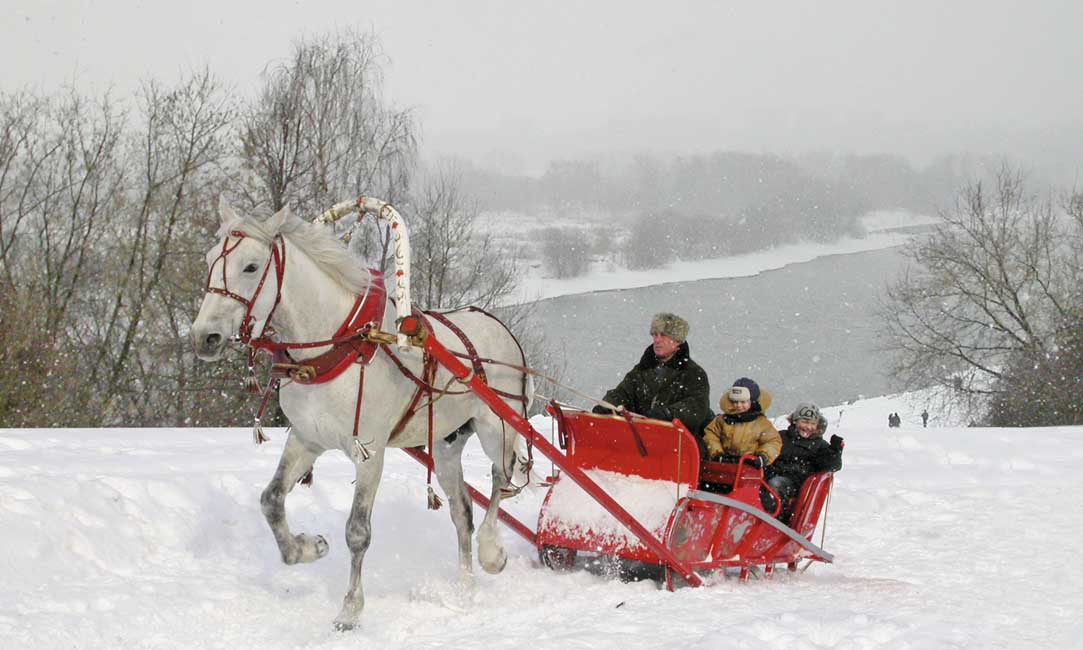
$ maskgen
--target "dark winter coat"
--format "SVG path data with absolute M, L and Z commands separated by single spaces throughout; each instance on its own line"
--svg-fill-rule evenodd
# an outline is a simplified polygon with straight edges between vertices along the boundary
M 833 448 L 822 438 L 822 434 L 802 438 L 796 429 L 796 425 L 792 424 L 780 433 L 782 444 L 781 453 L 767 469 L 765 476 L 769 481 L 772 477 L 780 475 L 792 479 L 799 487 L 810 474 L 826 471 L 839 471 L 842 466 L 841 451 Z
M 688 342 L 683 342 L 669 359 L 663 364 L 659 363 L 652 346 L 648 346 L 636 366 L 628 372 L 619 385 L 606 393 L 604 399 L 611 404 L 624 407 L 631 412 L 663 420 L 679 419 L 689 431 L 700 436 L 703 427 L 712 416 L 709 399 L 709 383 L 705 371 L 690 358 Z

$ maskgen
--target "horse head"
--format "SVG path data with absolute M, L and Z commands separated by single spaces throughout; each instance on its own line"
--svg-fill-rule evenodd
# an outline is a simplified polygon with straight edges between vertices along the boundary
M 285 249 L 281 234 L 282 225 L 292 217 L 287 206 L 262 222 L 241 216 L 223 202 L 220 206 L 221 226 L 218 232 L 219 241 L 206 253 L 208 269 L 205 285 L 205 294 L 198 314 L 192 326 L 190 336 L 197 356 L 207 361 L 220 357 L 227 341 L 237 339 L 244 342 L 261 336 L 279 302 L 285 262 Z

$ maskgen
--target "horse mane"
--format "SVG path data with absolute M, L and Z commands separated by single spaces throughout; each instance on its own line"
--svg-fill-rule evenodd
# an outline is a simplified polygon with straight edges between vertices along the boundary
M 371 286 L 372 277 L 360 257 L 353 253 L 326 226 L 305 221 L 289 213 L 276 233 L 268 222 L 248 217 L 241 217 L 236 221 L 223 225 L 218 234 L 221 238 L 230 230 L 238 230 L 253 238 L 268 244 L 277 234 L 281 234 L 286 241 L 304 251 L 316 265 L 338 283 L 355 295 L 363 293 Z

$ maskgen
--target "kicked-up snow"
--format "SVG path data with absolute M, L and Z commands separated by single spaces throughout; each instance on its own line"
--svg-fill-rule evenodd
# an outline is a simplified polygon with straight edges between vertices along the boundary
M 900 398 L 880 398 L 825 411 L 833 432 L 845 436 L 847 447 L 818 542 L 837 557 L 833 565 L 814 564 L 804 573 L 742 584 L 720 572 L 709 577 L 709 586 L 668 593 L 649 581 L 629 583 L 585 571 L 558 574 L 540 567 L 534 549 L 506 528 L 501 532 L 510 555 L 506 571 L 496 576 L 477 570 L 472 585 L 458 580 L 453 528 L 446 510 L 426 511 L 424 470 L 404 454 L 390 449 L 374 515 L 374 539 L 365 563 L 366 606 L 359 629 L 343 634 L 331 629 L 348 577 L 343 528 L 352 495 L 352 468 L 344 457 L 330 454 L 317 464 L 313 487 L 295 489 L 287 505 L 294 531 L 326 535 L 331 547 L 328 557 L 310 565 L 284 566 L 260 512 L 259 494 L 273 472 L 284 437 L 274 430 L 272 443 L 254 447 L 245 429 L 0 430 L 0 648 L 35 650 L 145 648 L 151 649 L 560 648 L 678 649 L 755 648 L 1078 648 L 1083 638 L 1083 573 L 1076 548 L 1083 530 L 1083 510 L 1076 501 L 1083 487 L 1083 427 L 1036 429 L 922 428 L 914 416 L 922 406 Z M 514 499 L 513 512 L 533 527 L 544 490 Z M 488 462 L 478 450 L 468 449 L 467 473 L 474 484 L 487 482 Z M 902 429 L 887 429 L 886 415 L 897 410 L 905 417 Z

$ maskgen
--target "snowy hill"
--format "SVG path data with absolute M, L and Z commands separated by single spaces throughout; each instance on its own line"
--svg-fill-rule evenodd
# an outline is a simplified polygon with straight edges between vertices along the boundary
M 352 491 L 352 468 L 342 455 L 329 454 L 317 464 L 314 487 L 296 489 L 288 503 L 294 529 L 326 535 L 331 554 L 313 565 L 283 566 L 259 510 L 259 493 L 272 474 L 284 436 L 272 430 L 273 442 L 255 448 L 243 429 L 0 430 L 0 555 L 4 577 L 0 593 L 0 647 L 33 649 L 216 648 L 271 650 L 293 648 L 681 648 L 1078 648 L 1083 630 L 1076 613 L 1083 600 L 1083 572 L 1073 547 L 1083 530 L 1083 513 L 1073 498 L 1080 492 L 1083 427 L 1020 430 L 914 426 L 915 400 L 880 398 L 827 410 L 832 432 L 846 437 L 845 467 L 838 476 L 826 521 L 825 547 L 836 555 L 835 565 L 815 565 L 799 576 L 742 584 L 717 574 L 709 587 L 666 593 L 650 582 L 626 583 L 585 572 L 558 575 L 538 566 L 534 549 L 505 528 L 502 532 L 510 557 L 506 571 L 494 576 L 478 572 L 472 588 L 457 583 L 453 529 L 446 511 L 426 511 L 424 471 L 404 454 L 390 450 L 374 516 L 374 540 L 365 565 L 367 606 L 359 630 L 341 635 L 330 630 L 348 577 L 343 529 Z M 518 496 L 512 509 L 531 525 L 543 493 Z M 474 483 L 486 482 L 487 460 L 468 449 L 468 477 Z M 887 429 L 885 416 L 895 410 L 905 417 L 901 429 Z

